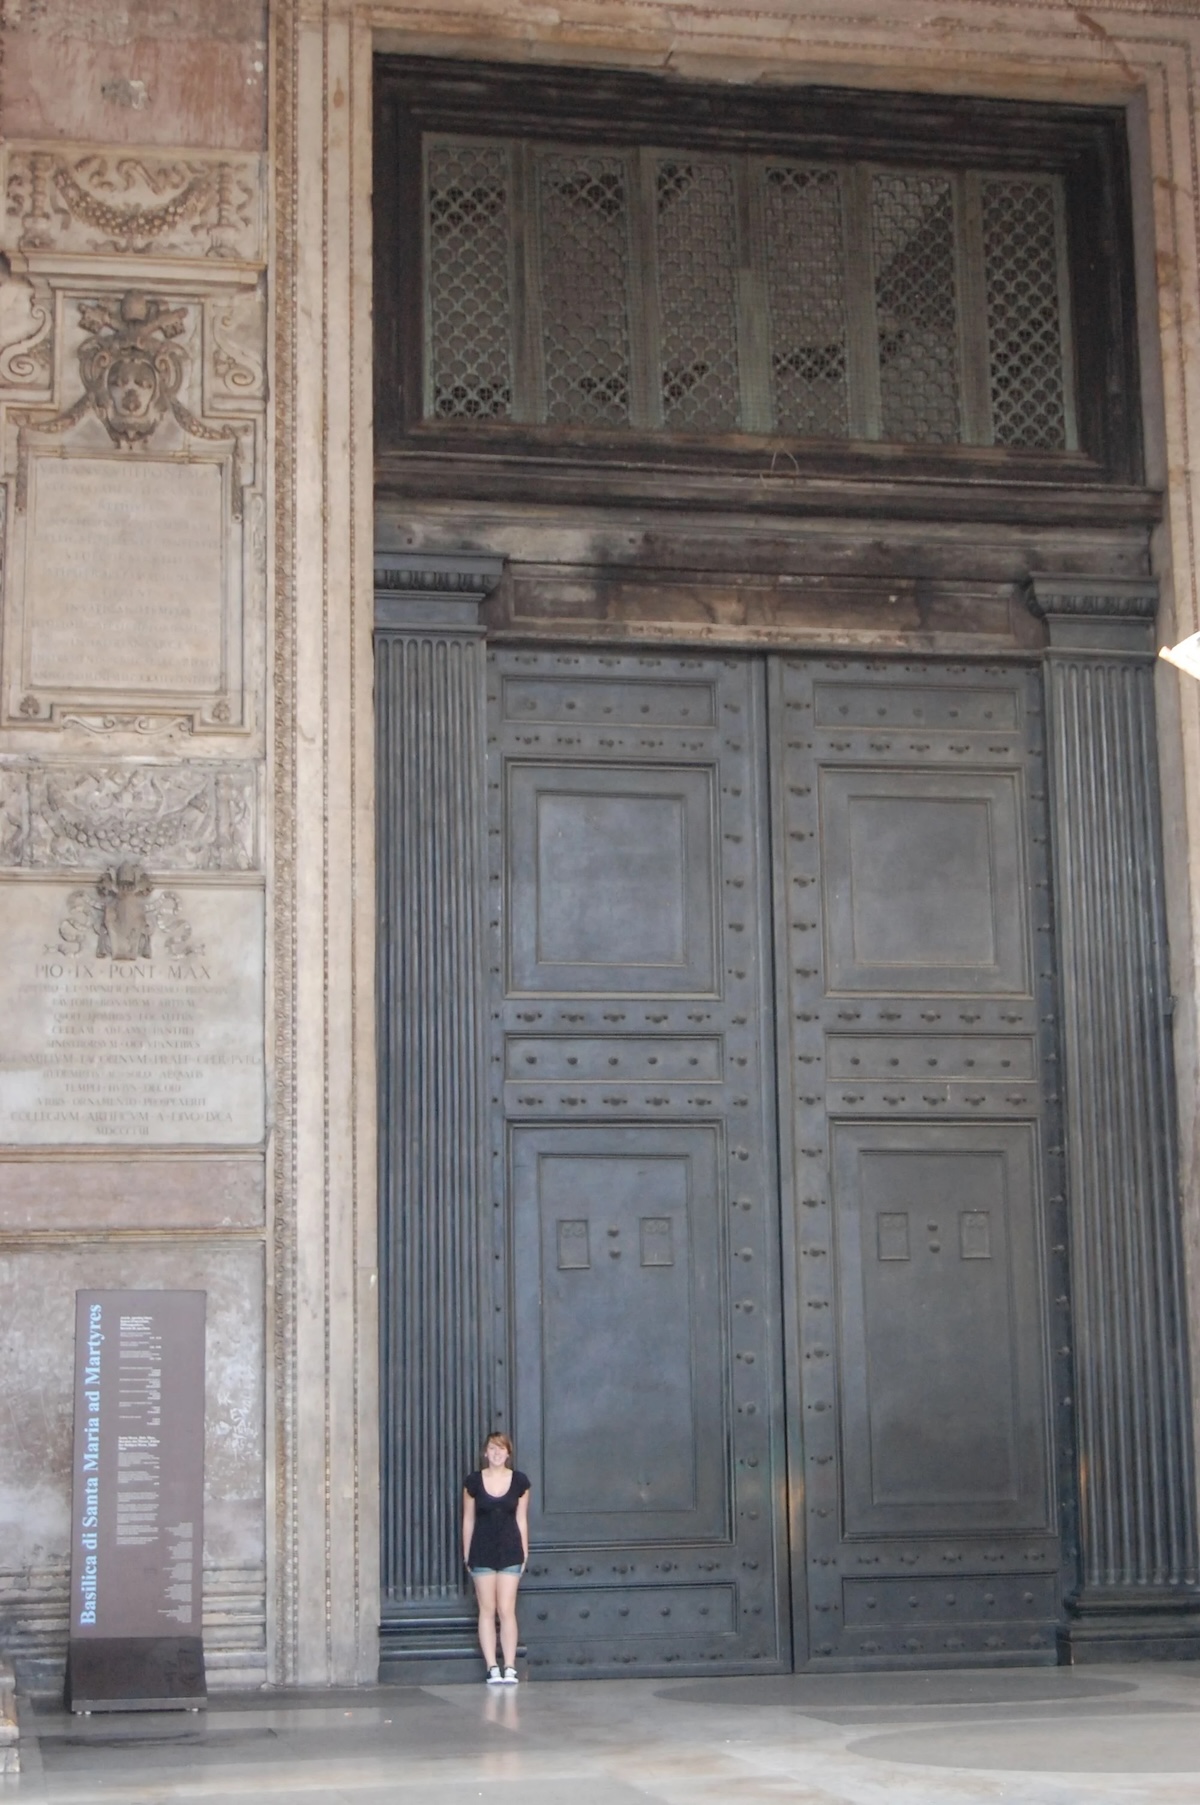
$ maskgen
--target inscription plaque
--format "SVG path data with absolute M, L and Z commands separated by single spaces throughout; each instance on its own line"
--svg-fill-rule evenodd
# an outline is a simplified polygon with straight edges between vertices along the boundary
M 91 885 L 25 881 L 0 886 L 0 1018 L 6 1026 L 0 1046 L 0 1142 L 18 1145 L 135 1145 L 256 1144 L 263 1135 L 263 900 L 258 888 L 184 885 L 177 878 L 159 887 L 137 867 L 119 866 Z
M 74 692 L 218 694 L 225 687 L 224 620 L 226 514 L 222 466 L 215 461 L 181 462 L 140 458 L 136 463 L 113 456 L 51 458 L 43 454 L 31 458 L 25 589 L 28 626 L 28 682 L 34 689 Z
M 199 1291 L 121 1290 L 76 1293 L 72 1556 L 67 1702 L 71 1710 L 182 1708 L 203 1703 L 205 1688 L 201 1635 L 202 1593 L 205 1293 Z

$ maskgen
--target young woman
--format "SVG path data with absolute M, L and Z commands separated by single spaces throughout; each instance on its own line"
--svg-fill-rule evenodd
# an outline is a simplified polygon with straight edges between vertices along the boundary
M 518 1635 L 516 1608 L 518 1585 L 528 1557 L 528 1512 L 530 1483 L 527 1477 L 512 1467 L 513 1445 L 507 1434 L 493 1433 L 486 1442 L 479 1469 L 468 1474 L 464 1482 L 462 1530 L 464 1559 L 474 1583 L 478 1606 L 478 1636 L 487 1671 L 487 1684 L 515 1685 Z M 503 1672 L 496 1660 L 496 1624 L 499 1616 Z

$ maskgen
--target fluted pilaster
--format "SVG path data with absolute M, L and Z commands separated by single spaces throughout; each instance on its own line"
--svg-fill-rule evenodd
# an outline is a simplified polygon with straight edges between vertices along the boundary
M 1154 584 L 1034 579 L 1034 607 L 1050 628 L 1046 671 L 1067 1134 L 1081 1532 L 1080 1586 L 1066 1640 L 1075 1660 L 1200 1652 L 1196 1517 L 1175 1141 L 1175 1116 L 1153 683 Z
M 432 1616 L 461 1613 L 460 1480 L 486 1419 L 485 1374 L 481 1217 L 489 1211 L 485 1128 L 485 993 L 483 967 L 484 645 L 479 606 L 501 575 L 498 559 L 376 554 L 376 698 L 378 769 L 382 1566 L 385 1653 L 390 1629 L 429 1624 Z

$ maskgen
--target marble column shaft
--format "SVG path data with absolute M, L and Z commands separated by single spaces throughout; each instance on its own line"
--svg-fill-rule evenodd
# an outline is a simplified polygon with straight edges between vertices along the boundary
M 402 557 L 381 553 L 376 560 L 376 709 L 379 755 L 378 820 L 382 1478 L 382 1580 L 385 1613 L 457 1603 L 463 1580 L 459 1535 L 461 1478 L 487 1424 L 483 1254 L 491 1235 L 480 1231 L 490 1207 L 486 1135 L 486 993 L 483 968 L 484 824 L 484 644 L 478 605 L 500 575 L 497 561 Z
M 1179 1214 L 1175 1104 L 1154 708 L 1154 583 L 1035 578 L 1034 609 L 1049 623 L 1046 676 L 1065 1086 L 1081 1521 L 1081 1581 L 1076 1613 L 1107 1612 L 1115 1625 L 1130 1612 L 1179 1614 L 1197 1583 L 1196 1511 Z

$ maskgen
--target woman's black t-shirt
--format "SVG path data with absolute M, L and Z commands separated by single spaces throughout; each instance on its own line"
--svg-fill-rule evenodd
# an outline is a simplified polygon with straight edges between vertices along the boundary
M 475 1522 L 467 1562 L 469 1568 L 501 1568 L 522 1565 L 525 1557 L 516 1512 L 520 1498 L 530 1490 L 530 1480 L 521 1472 L 513 1470 L 508 1490 L 499 1497 L 493 1497 L 484 1486 L 482 1472 L 474 1469 L 464 1479 L 464 1489 L 475 1502 Z

